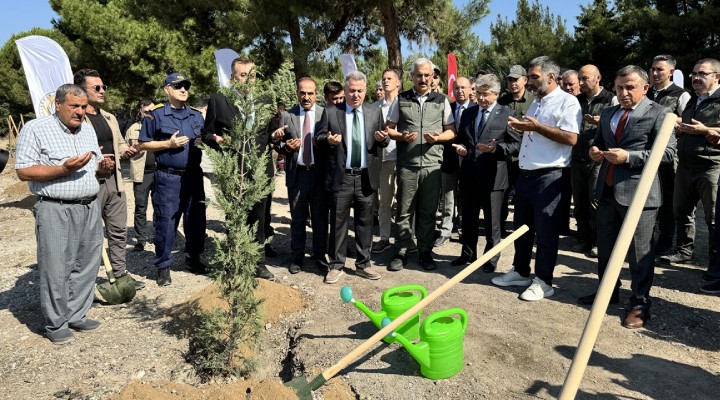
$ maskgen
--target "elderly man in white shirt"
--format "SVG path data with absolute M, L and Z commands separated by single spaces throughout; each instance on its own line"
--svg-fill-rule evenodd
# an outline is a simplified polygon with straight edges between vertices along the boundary
M 568 169 L 572 148 L 577 142 L 582 115 L 580 104 L 575 96 L 565 92 L 559 86 L 560 67 L 545 55 L 532 60 L 529 65 L 527 87 L 536 97 L 522 121 L 510 116 L 509 124 L 514 130 L 524 132 L 519 155 L 520 176 L 516 184 L 515 211 L 514 221 L 516 228 L 526 223 L 531 230 L 514 242 L 515 252 L 512 270 L 491 280 L 497 286 L 529 286 L 519 297 L 527 301 L 536 301 L 553 295 L 552 280 L 558 253 L 558 245 L 562 216 L 562 194 L 570 184 Z M 530 265 L 533 243 L 537 240 L 534 280 L 530 278 Z

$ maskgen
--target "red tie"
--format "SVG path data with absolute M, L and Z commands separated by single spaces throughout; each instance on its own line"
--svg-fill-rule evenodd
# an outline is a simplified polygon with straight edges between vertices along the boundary
M 619 142 L 623 134 L 628 117 L 631 109 L 624 109 L 624 112 L 620 118 L 615 132 L 615 141 L 616 147 Z M 606 177 L 605 182 L 607 186 L 611 187 L 614 183 L 614 164 L 609 164 L 609 168 Z
M 305 111 L 305 115 L 303 127 L 303 141 L 302 145 L 303 149 L 303 161 L 306 166 L 312 166 L 312 159 L 311 150 L 312 144 L 310 132 L 311 128 L 310 114 Z

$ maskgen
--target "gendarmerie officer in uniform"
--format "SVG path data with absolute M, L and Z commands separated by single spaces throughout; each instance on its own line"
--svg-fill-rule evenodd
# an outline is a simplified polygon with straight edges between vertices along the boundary
M 199 260 L 204 248 L 206 221 L 205 195 L 201 165 L 202 152 L 195 144 L 195 139 L 201 136 L 204 121 L 200 112 L 186 105 L 191 83 L 183 73 L 172 73 L 164 80 L 164 90 L 169 100 L 157 106 L 143 119 L 139 140 L 139 151 L 154 151 L 157 165 L 154 178 L 155 182 L 152 200 L 154 211 L 155 243 L 156 259 L 154 263 L 158 269 L 157 282 L 159 286 L 171 285 L 170 268 L 172 261 L 172 251 L 181 215 L 183 218 L 186 265 L 192 273 L 206 273 L 206 266 Z

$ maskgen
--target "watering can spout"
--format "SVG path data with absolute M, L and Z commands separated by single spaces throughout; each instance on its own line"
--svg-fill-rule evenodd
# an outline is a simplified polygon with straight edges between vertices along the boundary
M 354 304 L 359 309 L 370 319 L 377 328 L 380 328 L 382 319 L 386 317 L 386 313 L 384 311 L 376 312 L 372 311 L 371 309 L 361 302 L 356 300 Z
M 430 349 L 428 343 L 421 341 L 416 344 L 414 344 L 403 335 L 394 331 L 391 336 L 394 339 L 404 347 L 415 359 L 418 363 L 426 368 L 430 367 Z M 384 318 L 381 323 L 381 329 L 388 325 L 391 321 L 389 318 Z
M 348 303 L 348 302 L 352 303 L 368 317 L 373 323 L 376 327 L 380 328 L 382 319 L 388 315 L 384 311 L 376 312 L 373 311 L 363 303 L 353 298 L 352 291 L 349 286 L 344 286 L 341 290 L 340 295 L 343 302 Z

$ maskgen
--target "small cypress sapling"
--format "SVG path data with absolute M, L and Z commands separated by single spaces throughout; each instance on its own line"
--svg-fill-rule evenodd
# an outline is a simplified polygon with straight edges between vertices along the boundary
M 247 226 L 248 215 L 253 206 L 268 195 L 274 188 L 273 182 L 266 176 L 265 167 L 268 156 L 266 149 L 256 149 L 256 136 L 266 133 L 263 121 L 268 121 L 272 114 L 269 97 L 256 81 L 244 84 L 234 82 L 232 87 L 221 89 L 222 93 L 242 111 L 235 119 L 232 132 L 225 133 L 221 151 L 204 146 L 206 153 L 214 163 L 215 187 L 213 204 L 225 213 L 226 236 L 214 239 L 215 251 L 210 261 L 210 274 L 215 281 L 221 298 L 227 302 L 227 307 L 217 308 L 209 312 L 196 311 L 201 321 L 190 341 L 189 360 L 196 368 L 200 377 L 204 379 L 214 376 L 246 376 L 254 370 L 253 360 L 246 351 L 237 351 L 242 347 L 253 351 L 260 337 L 261 325 L 259 307 L 262 301 L 254 297 L 258 282 L 255 276 L 257 263 L 263 244 L 253 241 L 257 225 Z

